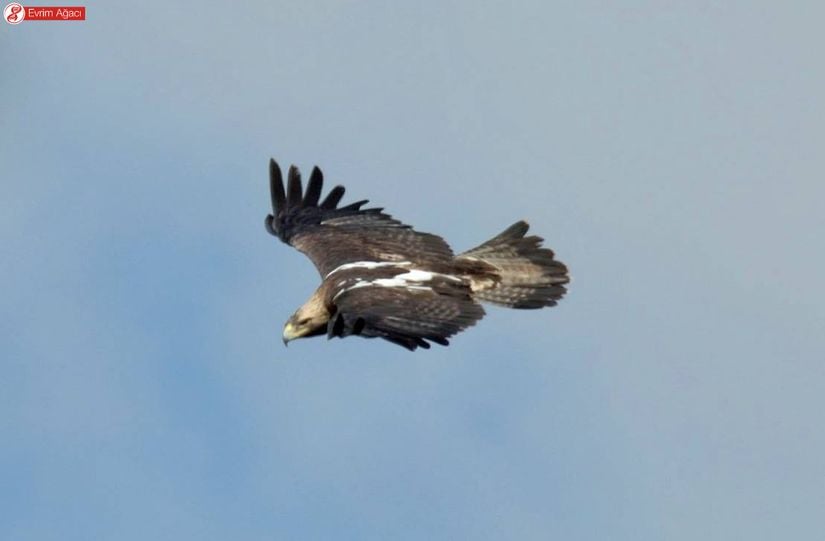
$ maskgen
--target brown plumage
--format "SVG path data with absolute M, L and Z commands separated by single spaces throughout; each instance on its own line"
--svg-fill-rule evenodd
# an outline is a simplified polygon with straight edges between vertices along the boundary
M 268 231 L 307 255 L 319 271 L 323 282 L 310 298 L 285 324 L 283 336 L 285 343 L 296 338 L 322 335 L 343 337 L 351 335 L 382 338 L 412 350 L 418 347 L 429 348 L 431 342 L 448 345 L 448 338 L 473 325 L 485 314 L 479 302 L 487 302 L 513 308 L 527 309 L 554 306 L 565 293 L 569 278 L 566 266 L 555 259 L 552 251 L 541 246 L 542 238 L 526 235 L 529 225 L 523 221 L 517 222 L 495 237 L 472 249 L 455 256 L 442 237 L 417 231 L 375 208 L 362 209 L 366 200 L 338 207 L 346 189 L 336 185 L 321 202 L 323 179 L 320 169 L 314 167 L 304 192 L 300 173 L 295 166 L 289 168 L 286 190 L 278 163 L 270 160 L 270 183 L 273 211 L 264 221 Z

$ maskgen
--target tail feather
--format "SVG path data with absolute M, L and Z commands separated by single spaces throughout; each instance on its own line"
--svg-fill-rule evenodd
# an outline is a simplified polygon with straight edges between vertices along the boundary
M 556 305 L 566 292 L 564 285 L 570 280 L 567 268 L 563 263 L 555 259 L 553 251 L 541 246 L 543 239 L 537 236 L 525 236 L 530 226 L 525 221 L 519 221 L 509 227 L 504 231 L 481 245 L 456 256 L 457 261 L 474 268 L 471 280 L 473 295 L 476 299 L 508 307 L 523 309 L 532 309 Z

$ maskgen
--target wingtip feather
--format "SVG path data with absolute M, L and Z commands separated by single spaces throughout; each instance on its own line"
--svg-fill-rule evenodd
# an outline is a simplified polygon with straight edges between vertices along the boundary
M 303 207 L 316 207 L 320 198 L 323 186 L 323 173 L 316 165 L 312 171 L 309 178 L 306 193 L 303 199 Z
M 335 209 L 340 201 L 343 197 L 345 193 L 345 189 L 342 185 L 337 185 L 331 190 L 323 201 L 320 205 L 320 207 L 327 210 L 331 209 Z
M 282 175 L 280 168 L 275 160 L 271 158 L 269 164 L 271 197 L 273 212 L 276 216 L 279 211 L 283 209 L 285 205 L 285 194 Z
M 303 190 L 300 170 L 295 165 L 291 165 L 288 171 L 287 205 L 289 208 L 301 206 L 303 197 Z
M 360 210 L 361 207 L 369 202 L 369 200 L 364 199 L 366 200 L 361 200 L 340 208 L 340 210 Z

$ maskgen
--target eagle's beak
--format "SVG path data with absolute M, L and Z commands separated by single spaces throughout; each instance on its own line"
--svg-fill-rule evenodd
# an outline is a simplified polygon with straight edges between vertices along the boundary
M 288 321 L 284 327 L 282 336 L 284 345 L 287 346 L 290 341 L 295 339 L 301 336 L 300 331 L 293 325 L 291 321 Z

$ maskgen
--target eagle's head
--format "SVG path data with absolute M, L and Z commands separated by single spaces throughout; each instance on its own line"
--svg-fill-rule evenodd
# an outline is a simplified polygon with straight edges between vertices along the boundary
M 283 340 L 285 345 L 290 341 L 295 339 L 322 335 L 327 333 L 327 324 L 330 318 L 330 314 L 323 302 L 321 297 L 317 292 L 287 320 L 283 330 Z

